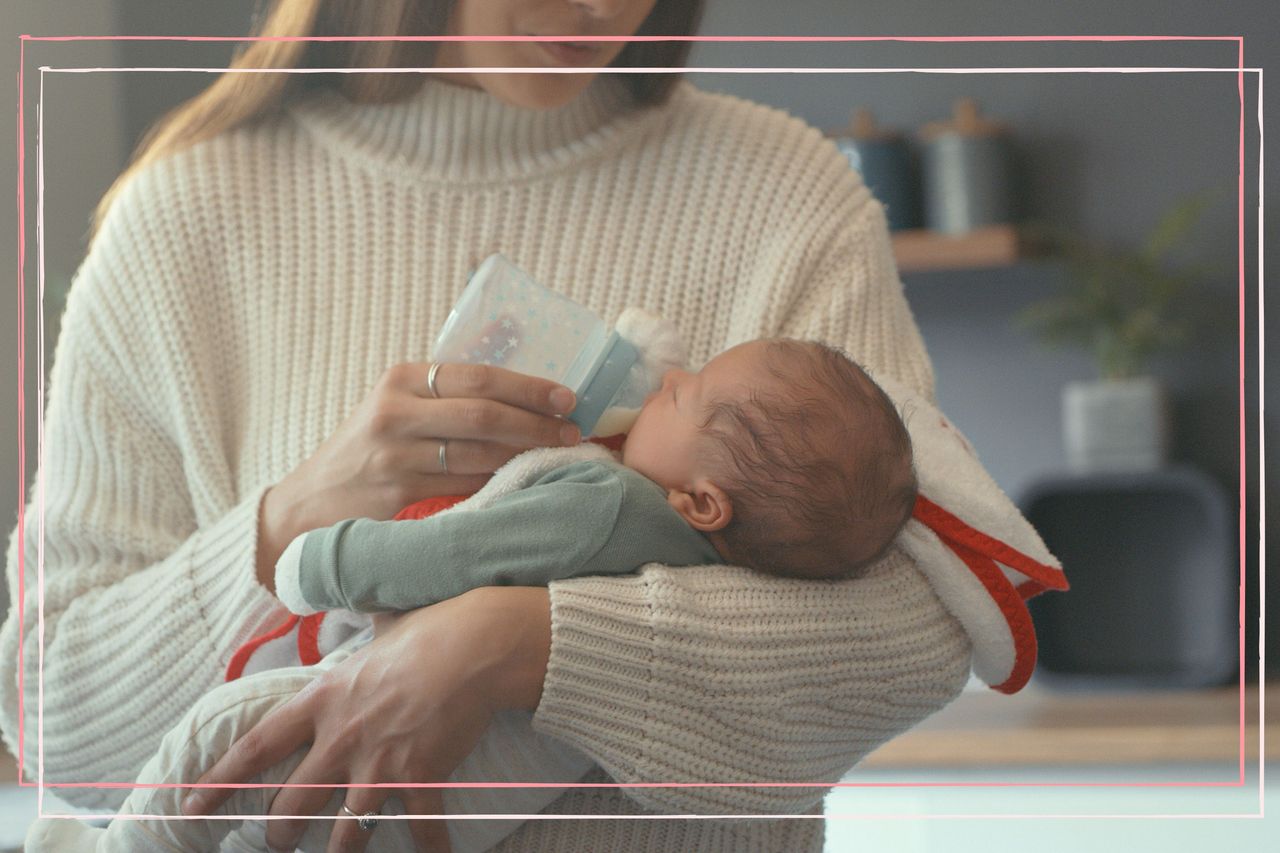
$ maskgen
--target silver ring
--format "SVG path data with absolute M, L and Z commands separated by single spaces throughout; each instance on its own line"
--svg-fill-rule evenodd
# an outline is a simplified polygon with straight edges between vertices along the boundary
M 359 814 L 353 812 L 344 802 L 341 807 L 342 811 L 351 817 L 355 818 L 358 826 L 362 831 L 371 832 L 376 829 L 379 823 L 377 818 L 380 813 L 376 811 Z
M 438 461 L 440 469 L 440 474 L 449 474 L 447 462 L 447 439 L 440 439 L 440 444 L 438 452 Z
M 436 362 L 430 367 L 427 378 L 427 386 L 430 393 L 433 398 L 439 399 L 440 397 L 436 384 L 437 374 L 442 363 Z

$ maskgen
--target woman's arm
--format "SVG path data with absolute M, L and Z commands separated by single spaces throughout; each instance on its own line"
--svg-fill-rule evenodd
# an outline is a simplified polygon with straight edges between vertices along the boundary
M 132 780 L 164 732 L 205 690 L 217 683 L 228 655 L 278 610 L 273 598 L 255 582 L 253 567 L 257 511 L 262 489 L 249 490 L 239 500 L 213 483 L 198 510 L 185 472 L 197 467 L 227 473 L 205 447 L 179 444 L 162 397 L 179 379 L 147 339 L 158 332 L 143 309 L 149 276 L 165 271 L 138 268 L 139 247 L 100 242 L 72 289 L 51 377 L 41 465 L 21 529 L 12 538 L 6 567 L 13 605 L 0 636 L 0 656 L 7 676 L 0 680 L 0 705 L 6 744 L 17 750 L 19 708 L 18 681 L 13 672 L 22 642 L 23 756 L 28 778 L 35 778 L 37 724 L 43 724 L 43 774 L 48 782 L 119 782 Z M 84 806 L 117 805 L 123 791 L 72 787 L 62 796 Z M 115 276 L 132 277 L 133 289 L 118 286 Z M 22 597 L 18 595 L 19 563 L 24 572 Z M 149 335 L 127 334 L 141 324 Z M 36 712 L 42 685 L 43 717 Z M 43 562 L 42 590 L 37 568 Z

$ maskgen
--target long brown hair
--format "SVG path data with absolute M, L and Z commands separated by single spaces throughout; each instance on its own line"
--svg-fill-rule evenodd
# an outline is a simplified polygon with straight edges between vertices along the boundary
M 338 74 L 240 73 L 233 71 L 221 74 L 207 89 L 163 116 L 144 134 L 129 165 L 104 194 L 95 211 L 94 232 L 126 182 L 142 168 L 162 157 L 277 111 L 292 96 L 319 88 L 335 88 L 355 102 L 388 102 L 405 98 L 423 84 L 421 74 Z M 431 35 L 444 34 L 455 0 L 274 0 L 269 11 L 251 33 L 259 37 L 346 37 Z M 438 43 L 426 41 L 269 41 L 248 41 L 231 62 L 232 68 L 308 68 L 431 67 Z M 692 35 L 700 22 L 704 0 L 659 0 L 636 35 Z M 688 41 L 629 42 L 613 63 L 613 67 L 684 67 L 690 47 Z M 639 105 L 664 102 L 677 81 L 678 74 L 619 74 Z

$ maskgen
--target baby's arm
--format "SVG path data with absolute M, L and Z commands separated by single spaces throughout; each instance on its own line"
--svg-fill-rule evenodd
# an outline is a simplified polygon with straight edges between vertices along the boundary
M 480 509 L 453 511 L 415 521 L 348 520 L 307 534 L 291 543 L 277 566 L 277 592 L 282 602 L 297 614 L 338 608 L 363 612 L 413 609 L 455 596 L 477 587 L 494 585 L 543 586 L 553 580 L 574 576 L 630 573 L 648 562 L 693 563 L 718 561 L 708 542 L 671 513 L 653 511 L 664 503 L 660 494 L 639 494 L 627 471 L 610 465 L 583 462 L 556 469 L 529 486 Z

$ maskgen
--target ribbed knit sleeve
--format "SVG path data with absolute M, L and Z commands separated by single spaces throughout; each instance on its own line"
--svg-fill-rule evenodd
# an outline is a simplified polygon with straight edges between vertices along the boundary
M 789 581 L 726 566 L 679 570 L 651 565 L 635 577 L 583 579 L 552 584 L 553 653 L 534 727 L 584 748 L 618 783 L 833 783 L 866 754 L 950 702 L 968 680 L 969 650 L 960 628 L 941 608 L 927 584 L 902 554 L 894 552 L 865 578 L 837 583 Z M 667 814 L 802 814 L 821 800 L 826 787 L 760 787 L 637 787 L 623 791 L 645 808 Z
M 17 661 L 21 625 L 25 772 L 36 779 L 42 719 L 43 777 L 46 782 L 131 782 L 166 730 L 204 693 L 218 682 L 230 653 L 279 607 L 254 576 L 258 503 L 265 489 L 256 486 L 237 496 L 206 475 L 223 465 L 210 441 L 216 430 L 189 429 L 181 423 L 173 396 L 206 397 L 211 390 L 190 381 L 173 313 L 182 310 L 156 282 L 185 274 L 187 241 L 171 233 L 170 252 L 156 253 L 156 234 L 146 219 L 166 212 L 146 210 L 136 191 L 122 199 L 73 285 L 50 380 L 39 474 L 25 512 L 21 561 L 26 589 L 19 599 L 17 532 L 10 543 L 7 572 L 14 605 L 0 635 L 0 657 Z M 0 683 L 0 706 L 6 745 L 16 753 L 19 698 L 16 679 Z M 85 806 L 116 806 L 127 791 L 86 788 L 60 789 L 60 797 Z M 45 683 L 42 717 L 37 708 L 41 681 Z M 205 485 L 194 494 L 191 479 L 198 475 Z
M 835 782 L 865 755 L 949 703 L 968 680 L 969 641 L 907 556 L 894 550 L 869 575 L 838 583 L 783 580 L 729 567 L 649 568 L 634 578 L 569 580 L 551 585 L 553 651 L 535 726 L 585 749 L 618 782 Z M 897 278 L 881 206 L 844 169 L 833 172 L 831 209 L 813 208 L 824 224 L 812 230 L 813 242 L 779 251 L 795 260 L 769 267 L 747 290 L 763 307 L 758 315 L 736 319 L 753 333 L 820 339 L 843 347 L 863 365 L 932 395 L 932 371 Z M 826 792 L 824 787 L 636 787 L 623 790 L 642 806 L 662 813 L 801 814 L 814 807 Z

